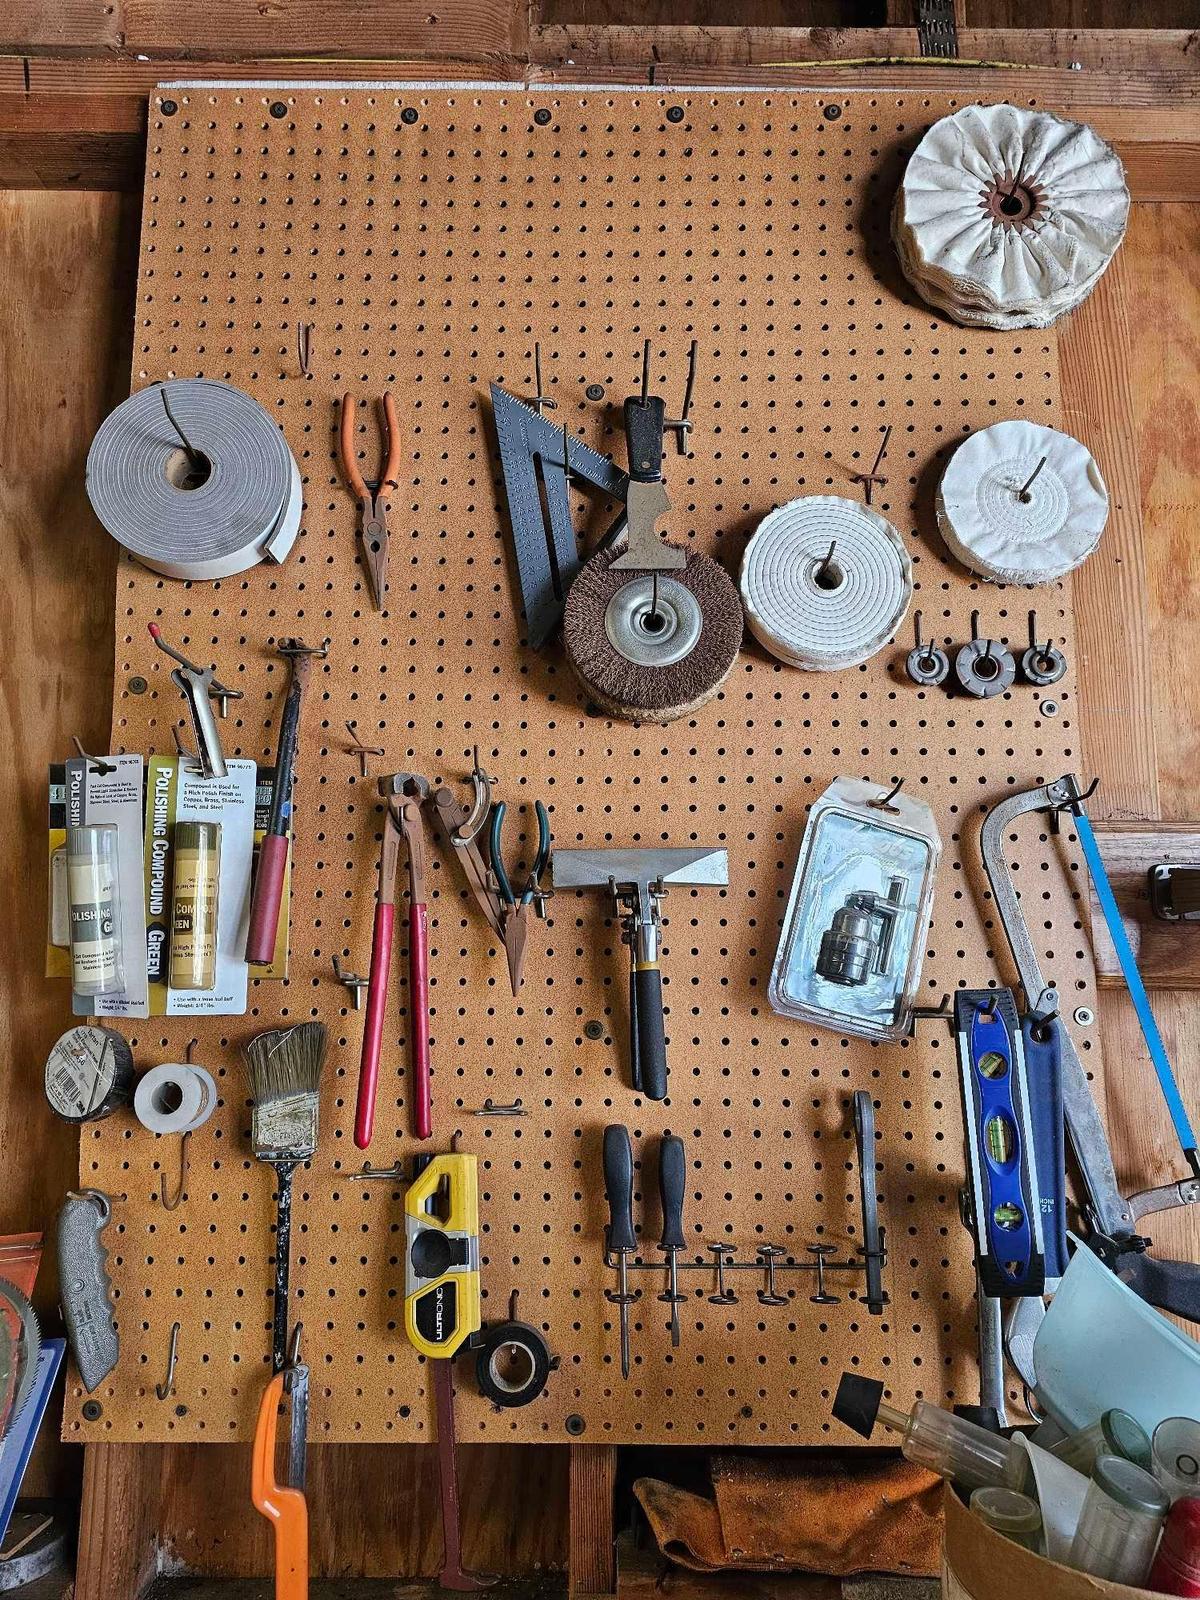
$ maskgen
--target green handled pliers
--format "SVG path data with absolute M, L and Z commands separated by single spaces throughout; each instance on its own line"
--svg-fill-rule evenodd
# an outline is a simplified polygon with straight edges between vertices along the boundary
M 521 985 L 530 914 L 541 915 L 545 895 L 540 881 L 550 861 L 551 836 L 547 812 L 541 801 L 534 802 L 538 829 L 538 848 L 533 862 L 520 894 L 515 891 L 503 861 L 502 834 L 507 808 L 503 800 L 492 807 L 489 828 L 489 855 L 496 891 L 502 907 L 504 941 L 512 990 L 515 998 Z

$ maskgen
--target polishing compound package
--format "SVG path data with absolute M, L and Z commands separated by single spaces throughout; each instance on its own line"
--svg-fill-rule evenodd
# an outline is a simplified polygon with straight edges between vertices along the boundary
M 924 300 L 962 324 L 1002 329 L 1050 326 L 1089 294 L 1109 264 L 1125 233 L 1130 201 L 1120 158 L 1091 128 L 1046 113 L 1005 105 L 965 107 L 930 127 L 909 160 L 892 209 L 892 234 L 903 273 Z

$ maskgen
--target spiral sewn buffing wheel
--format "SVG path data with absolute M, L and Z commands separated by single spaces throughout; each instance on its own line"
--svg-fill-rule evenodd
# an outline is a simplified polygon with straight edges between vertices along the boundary
M 722 566 L 703 554 L 689 549 L 683 568 L 657 574 L 657 606 L 654 573 L 612 569 L 620 548 L 600 551 L 582 567 L 569 592 L 563 618 L 564 645 L 571 664 L 584 689 L 603 710 L 626 720 L 666 723 L 698 709 L 718 691 L 731 672 L 742 642 L 743 622 L 737 591 Z
M 1088 126 L 1012 105 L 967 106 L 930 127 L 910 158 L 893 206 L 892 235 L 903 272 L 923 299 L 962 324 L 998 328 L 1047 327 L 1081 302 L 1092 290 L 1124 237 L 1130 201 L 1122 164 L 1114 151 Z
M 939 528 L 950 551 L 971 570 L 992 581 L 1034 585 L 1052 582 L 1079 566 L 1096 548 L 1108 519 L 1109 497 L 1097 464 L 1083 444 L 1059 430 L 1020 420 L 998 423 L 969 436 L 952 454 L 939 484 L 935 501 Z
M 882 515 L 860 503 L 833 496 L 811 496 L 786 503 L 766 516 L 745 550 L 739 583 L 749 628 L 768 651 L 789 664 L 809 670 L 833 672 L 860 664 L 878 652 L 894 636 L 912 597 L 911 563 L 898 532 Z

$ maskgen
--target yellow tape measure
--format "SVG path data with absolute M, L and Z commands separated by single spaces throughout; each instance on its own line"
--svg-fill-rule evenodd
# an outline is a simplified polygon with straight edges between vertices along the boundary
M 405 1326 L 409 1340 L 418 1351 L 431 1358 L 450 1358 L 481 1326 L 477 1156 L 457 1153 L 434 1155 L 415 1178 L 405 1197 L 406 1252 L 405 1287 Z

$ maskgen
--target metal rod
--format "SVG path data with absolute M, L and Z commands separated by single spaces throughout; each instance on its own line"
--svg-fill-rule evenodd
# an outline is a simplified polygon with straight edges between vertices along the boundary
M 205 464 L 205 458 L 190 442 L 171 410 L 167 394 L 167 387 L 164 383 L 160 388 L 160 395 L 166 416 L 171 426 L 179 438 L 187 455 L 190 466 L 195 470 L 201 470 Z
M 641 399 L 644 404 L 648 400 L 650 351 L 650 339 L 646 338 L 643 345 L 642 370 Z
M 1031 497 L 1029 491 L 1035 481 L 1046 464 L 1047 456 L 1042 456 L 1030 477 L 1018 492 L 1018 499 L 1023 503 L 1028 503 Z
M 176 1320 L 171 1327 L 165 1382 L 155 1384 L 155 1392 L 159 1401 L 166 1401 L 171 1395 L 174 1389 L 179 1337 L 181 1324 Z

